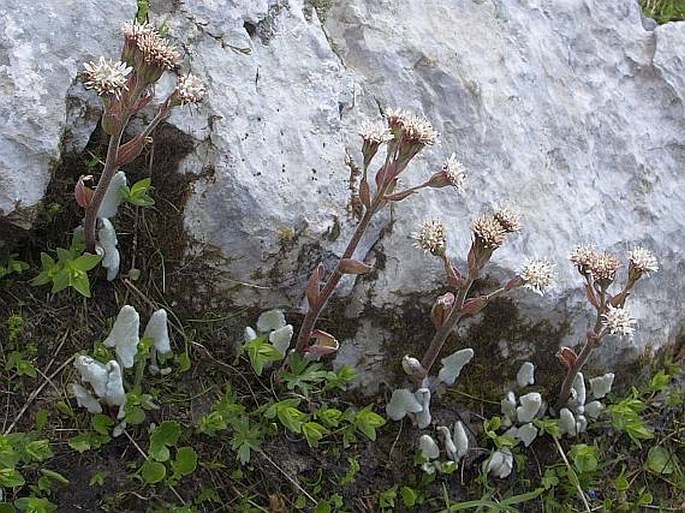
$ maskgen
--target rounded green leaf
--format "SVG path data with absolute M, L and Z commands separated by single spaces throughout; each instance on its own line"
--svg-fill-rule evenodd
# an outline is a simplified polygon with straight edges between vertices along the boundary
M 175 461 L 173 461 L 172 466 L 175 474 L 181 476 L 189 475 L 196 470 L 198 459 L 197 452 L 191 447 L 182 447 L 177 450 Z
M 162 463 L 151 461 L 146 461 L 143 465 L 141 469 L 141 474 L 146 484 L 152 484 L 157 483 L 163 480 L 166 475 L 166 467 Z

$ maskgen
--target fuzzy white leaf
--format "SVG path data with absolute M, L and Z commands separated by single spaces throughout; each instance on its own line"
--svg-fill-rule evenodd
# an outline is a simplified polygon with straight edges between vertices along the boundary
M 513 392 L 509 391 L 504 399 L 501 400 L 501 411 L 504 417 L 505 422 L 509 424 L 515 422 L 517 417 L 516 406 L 516 398 Z
M 122 199 L 120 188 L 127 185 L 127 181 L 125 173 L 122 171 L 118 171 L 112 178 L 110 185 L 105 193 L 97 215 L 98 218 L 113 218 L 116 214 Z
M 79 373 L 82 381 L 90 384 L 98 398 L 103 398 L 106 394 L 108 372 L 105 365 L 88 356 L 80 355 L 74 361 L 74 365 Z
M 448 456 L 448 458 L 456 463 L 460 460 L 457 452 L 457 448 L 452 439 L 452 435 L 447 427 L 443 426 L 438 426 L 436 430 L 443 435 L 444 441 L 445 450 Z
M 596 399 L 600 399 L 606 396 L 611 390 L 615 376 L 614 373 L 608 373 L 599 377 L 593 378 L 589 380 L 592 396 Z
M 441 359 L 442 367 L 439 372 L 438 376 L 438 380 L 449 386 L 453 385 L 456 380 L 459 376 L 462 369 L 472 358 L 474 354 L 473 348 L 465 348 L 450 355 L 445 358 Z
M 595 400 L 590 402 L 585 405 L 585 414 L 589 417 L 593 419 L 597 419 L 601 414 L 602 410 L 604 409 L 604 405 L 599 401 Z
M 171 352 L 170 342 L 168 333 L 167 312 L 163 309 L 159 309 L 153 313 L 149 320 L 144 332 L 143 338 L 150 338 L 153 340 L 155 349 L 161 354 L 166 354 Z
M 412 392 L 407 389 L 394 389 L 390 402 L 386 406 L 386 415 L 393 420 L 398 421 L 400 420 L 409 413 L 417 413 L 421 411 L 423 407 Z
M 126 401 L 126 397 L 124 389 L 121 369 L 119 365 L 115 360 L 112 360 L 107 363 L 106 368 L 108 373 L 106 393 L 103 399 L 106 403 L 112 406 L 123 406 Z
M 466 455 L 469 449 L 469 443 L 467 434 L 463 424 L 461 421 L 457 421 L 454 426 L 453 431 L 453 439 L 455 443 L 457 450 L 457 456 L 459 459 Z
M 423 434 L 419 439 L 419 449 L 421 453 L 424 458 L 430 460 L 438 458 L 440 453 L 439 447 L 433 438 L 426 434 Z
M 534 375 L 535 369 L 534 365 L 530 362 L 524 362 L 521 366 L 517 374 L 517 382 L 518 386 L 522 388 L 528 385 L 534 385 Z
M 582 373 L 578 372 L 573 382 L 572 387 L 575 392 L 575 395 L 573 401 L 576 406 L 584 406 L 586 401 L 586 389 L 584 377 Z
M 513 456 L 509 448 L 505 447 L 496 451 L 495 451 L 487 461 L 485 465 L 485 472 L 492 474 L 492 475 L 501 479 L 508 477 L 511 473 L 513 469 Z
M 107 280 L 112 282 L 119 272 L 120 264 L 120 255 L 117 246 L 118 244 L 116 232 L 111 222 L 106 218 L 100 218 L 101 227 L 98 233 L 99 235 L 98 242 L 104 253 L 101 263 L 102 267 L 107 269 Z
M 244 333 L 244 343 L 248 343 L 254 340 L 258 337 L 254 329 L 249 326 L 245 328 Z
M 559 425 L 561 434 L 567 434 L 572 437 L 576 436 L 577 432 L 576 420 L 571 411 L 567 408 L 562 408 L 559 415 L 560 421 Z
M 289 347 L 293 336 L 293 326 L 288 324 L 271 332 L 269 335 L 269 341 L 284 357 Z
M 432 418 L 430 412 L 430 407 L 431 393 L 429 388 L 420 388 L 414 394 L 417 400 L 422 406 L 422 410 L 416 413 L 416 422 L 419 429 L 424 429 L 430 425 Z
M 85 388 L 78 384 L 72 384 L 69 385 L 69 389 L 76 399 L 79 406 L 87 409 L 89 413 L 102 413 L 102 408 L 98 400 Z
M 285 316 L 281 310 L 270 310 L 261 314 L 257 322 L 257 330 L 264 333 L 276 330 L 285 326 L 286 324 Z
M 516 437 L 524 443 L 525 447 L 529 447 L 532 442 L 534 441 L 538 434 L 538 429 L 533 423 L 528 423 L 518 428 L 517 432 Z
M 519 398 L 521 405 L 517 409 L 517 418 L 519 423 L 527 423 L 532 421 L 540 409 L 542 404 L 542 397 L 540 393 L 532 392 Z
M 111 332 L 103 343 L 107 347 L 114 347 L 119 361 L 124 368 L 129 368 L 133 367 L 139 341 L 139 314 L 132 306 L 124 305 L 118 315 Z

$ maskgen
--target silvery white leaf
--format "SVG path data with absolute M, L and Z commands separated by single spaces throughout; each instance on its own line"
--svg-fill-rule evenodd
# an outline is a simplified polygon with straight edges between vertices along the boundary
M 117 247 L 118 243 L 115 229 L 108 218 L 100 218 L 101 227 L 98 233 L 98 241 L 104 253 L 101 263 L 102 267 L 107 269 L 107 280 L 112 281 L 118 274 L 120 266 L 120 255 Z
M 579 434 L 586 431 L 587 427 L 587 420 L 584 415 L 577 415 L 576 418 L 576 433 Z
M 245 343 L 248 343 L 254 340 L 258 337 L 254 329 L 249 326 L 245 328 L 244 333 L 244 339 Z
M 501 411 L 506 420 L 510 424 L 516 421 L 517 416 L 516 409 L 516 398 L 513 392 L 509 391 L 504 399 L 501 400 Z
M 262 313 L 258 319 L 257 324 L 257 330 L 261 332 L 268 332 L 276 330 L 285 326 L 286 324 L 285 316 L 281 310 L 271 310 Z
M 113 218 L 116 214 L 122 199 L 120 188 L 127 185 L 127 181 L 125 173 L 122 171 L 118 171 L 114 175 L 104 196 L 97 215 L 98 218 Z
M 453 430 L 453 439 L 457 448 L 457 458 L 459 459 L 466 455 L 469 449 L 469 442 L 467 434 L 463 424 L 461 421 L 457 421 L 454 425 Z
M 453 385 L 455 381 L 459 376 L 462 369 L 472 358 L 475 355 L 473 349 L 469 348 L 465 348 L 450 355 L 445 358 L 441 359 L 442 367 L 439 372 L 438 376 L 438 380 L 449 386 Z
M 576 428 L 576 422 L 575 418 L 572 413 L 568 408 L 562 408 L 560 412 L 560 425 L 559 423 L 560 430 L 560 434 L 567 434 L 573 437 L 577 435 Z
M 530 362 L 524 362 L 521 366 L 517 374 L 517 382 L 518 386 L 522 388 L 528 385 L 534 385 L 534 375 L 535 369 L 534 365 Z
M 129 368 L 133 367 L 135 354 L 136 356 L 139 340 L 138 336 L 139 330 L 139 314 L 132 306 L 124 305 L 118 315 L 111 332 L 103 343 L 107 347 L 115 347 L 117 356 L 121 364 L 125 368 Z
M 293 333 L 293 326 L 288 324 L 271 332 L 269 335 L 269 341 L 281 354 L 281 355 L 285 356 L 286 352 L 290 345 L 292 339 Z
M 589 417 L 593 419 L 597 419 L 601 414 L 602 410 L 604 409 L 604 405 L 599 401 L 595 400 L 585 405 L 585 414 Z
M 417 413 L 421 411 L 423 407 L 412 392 L 407 389 L 394 389 L 390 402 L 386 406 L 386 415 L 393 420 L 398 421 L 400 420 L 409 413 Z
M 538 430 L 536 426 L 532 423 L 528 423 L 518 428 L 517 436 L 516 437 L 524 443 L 525 447 L 528 447 L 534 441 L 538 434 Z
M 519 398 L 521 406 L 517 408 L 517 418 L 519 423 L 527 423 L 532 421 L 540 409 L 542 404 L 542 397 L 540 393 L 532 392 Z
M 455 463 L 459 461 L 459 457 L 457 453 L 457 448 L 453 441 L 452 436 L 448 428 L 444 426 L 438 426 L 436 430 L 443 435 L 444 439 L 445 450 L 447 454 L 449 459 L 455 462 Z
M 612 373 L 608 373 L 602 376 L 590 379 L 589 381 L 592 394 L 595 399 L 600 399 L 606 396 L 611 390 L 615 375 Z
M 167 320 L 167 312 L 163 309 L 159 309 L 152 314 L 145 329 L 143 336 L 145 338 L 149 338 L 153 340 L 155 349 L 161 354 L 166 354 L 171 352 Z
M 578 406 L 584 406 L 586 399 L 586 388 L 584 378 L 582 372 L 578 372 L 573 382 L 572 387 L 576 392 L 575 397 L 573 401 Z
M 428 460 L 435 459 L 439 458 L 439 448 L 437 444 L 433 438 L 426 434 L 425 434 L 420 437 L 419 442 L 419 449 L 423 457 Z
M 107 404 L 112 405 L 123 406 L 126 401 L 126 397 L 123 384 L 121 369 L 119 365 L 115 360 L 112 360 L 106 364 L 106 368 L 108 373 L 106 393 L 103 399 Z
M 122 434 L 127 426 L 127 422 L 123 421 L 113 428 L 112 435 L 113 438 L 116 438 Z
M 513 456 L 509 448 L 505 447 L 494 452 L 485 464 L 485 472 L 501 479 L 508 477 L 511 473 L 513 469 Z
M 83 382 L 89 383 L 92 387 L 96 395 L 100 398 L 104 397 L 106 393 L 108 373 L 105 365 L 88 356 L 80 355 L 74 361 L 74 365 L 78 371 Z
M 79 406 L 86 408 L 89 413 L 102 413 L 102 408 L 98 400 L 92 396 L 90 392 L 79 384 L 72 384 L 69 385 L 69 389 L 76 399 Z
M 432 418 L 430 412 L 430 407 L 431 393 L 429 388 L 420 388 L 414 394 L 417 400 L 422 406 L 422 410 L 416 413 L 416 418 L 417 424 L 420 429 L 424 429 L 430 425 Z

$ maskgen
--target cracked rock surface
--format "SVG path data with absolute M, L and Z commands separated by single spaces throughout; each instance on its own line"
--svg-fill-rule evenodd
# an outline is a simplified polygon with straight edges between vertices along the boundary
M 440 286 L 440 263 L 412 247 L 410 236 L 424 218 L 441 217 L 448 226 L 448 253 L 462 260 L 470 243 L 469 223 L 483 210 L 497 202 L 514 202 L 524 215 L 524 230 L 493 256 L 492 276 L 504 280 L 523 265 L 525 256 L 543 256 L 557 263 L 558 282 L 550 295 L 543 298 L 518 290 L 513 299 L 531 319 L 574 320 L 566 344 L 573 344 L 587 327 L 590 313 L 583 300 L 579 278 L 566 259 L 577 243 L 589 243 L 623 255 L 635 245 L 650 247 L 660 260 L 660 273 L 639 284 L 631 307 L 641 326 L 632 341 L 608 342 L 602 352 L 605 363 L 674 341 L 682 323 L 685 180 L 684 61 L 685 23 L 655 27 L 643 22 L 638 4 L 632 0 L 581 1 L 445 0 L 351 0 L 332 2 L 285 0 L 187 0 L 180 4 L 165 1 L 153 6 L 187 53 L 184 66 L 209 81 L 210 98 L 198 111 L 176 111 L 169 121 L 197 141 L 196 150 L 181 163 L 180 173 L 212 167 L 212 178 L 197 180 L 185 210 L 186 228 L 199 247 L 210 245 L 230 258 L 230 279 L 260 286 L 231 291 L 236 302 L 300 305 L 307 276 L 319 260 L 330 261 L 341 251 L 352 229 L 349 155 L 360 162 L 358 127 L 363 118 L 379 118 L 380 109 L 402 107 L 424 114 L 441 134 L 440 144 L 419 156 L 403 176 L 406 184 L 415 184 L 432 174 L 453 151 L 469 172 L 466 192 L 433 189 L 398 205 L 375 225 L 358 253 L 383 267 L 351 292 L 347 316 L 364 316 L 354 343 L 345 343 L 341 361 L 359 362 L 362 352 L 381 353 L 387 336 L 367 313 L 395 309 L 408 295 L 425 293 L 426 306 Z M 0 19 L 5 42 L 0 47 L 0 84 L 11 100 L 0 105 L 0 212 L 13 217 L 39 202 L 50 178 L 50 162 L 59 158 L 65 131 L 73 148 L 83 147 L 97 120 L 97 99 L 74 81 L 80 63 L 103 54 L 114 58 L 120 47 L 119 25 L 133 14 L 116 10 L 109 2 L 88 1 L 71 13 L 61 2 L 38 6 L 12 0 Z M 350 294 L 351 282 L 341 292 Z

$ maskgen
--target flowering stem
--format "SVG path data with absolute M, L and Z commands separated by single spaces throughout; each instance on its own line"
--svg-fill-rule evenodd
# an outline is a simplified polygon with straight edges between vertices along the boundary
M 446 341 L 448 336 L 454 328 L 464 316 L 462 310 L 468 294 L 475 280 L 470 275 L 464 286 L 459 290 L 452 309 L 444 323 L 439 327 L 421 361 L 421 378 L 425 377 L 429 372 Z
M 303 354 L 311 337 L 311 334 L 322 310 L 325 306 L 329 298 L 337 286 L 343 274 L 340 270 L 342 260 L 351 258 L 369 225 L 375 209 L 371 208 L 366 210 L 346 248 L 343 254 L 319 295 L 315 305 L 310 305 L 298 334 L 295 350 L 298 353 Z
M 583 348 L 573 364 L 567 370 L 566 375 L 561 388 L 559 396 L 559 404 L 561 408 L 566 405 L 570 397 L 573 384 L 577 375 L 585 364 L 595 348 L 601 346 L 601 339 L 603 335 L 601 331 L 601 312 L 598 313 L 593 332 L 586 339 Z
M 106 159 L 103 171 L 90 202 L 85 212 L 84 227 L 86 250 L 91 253 L 95 251 L 96 237 L 95 233 L 96 229 L 97 214 L 106 192 L 117 169 L 116 163 L 118 151 L 120 146 L 123 133 L 123 124 L 110 138 Z

